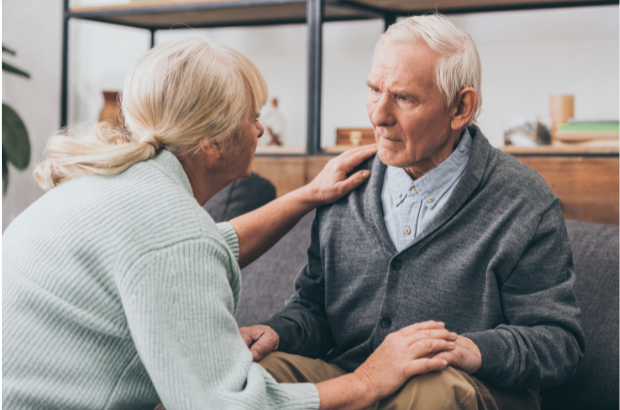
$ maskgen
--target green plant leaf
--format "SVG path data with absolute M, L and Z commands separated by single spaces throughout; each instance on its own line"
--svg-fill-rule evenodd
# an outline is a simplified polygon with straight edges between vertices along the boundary
M 2 140 L 3 156 L 6 155 L 6 160 L 14 165 L 18 169 L 24 169 L 28 166 L 30 159 L 30 145 L 27 131 L 23 122 L 17 113 L 10 107 L 3 103 L 2 106 Z
M 5 193 L 8 186 L 8 169 L 5 158 L 4 151 L 2 154 L 2 178 L 3 194 Z
M 2 45 L 2 52 L 4 52 L 14 56 L 17 53 L 14 50 L 10 49 L 4 45 Z
M 30 74 L 10 64 L 3 61 L 2 64 L 2 70 L 5 71 L 21 76 L 28 78 L 30 78 Z

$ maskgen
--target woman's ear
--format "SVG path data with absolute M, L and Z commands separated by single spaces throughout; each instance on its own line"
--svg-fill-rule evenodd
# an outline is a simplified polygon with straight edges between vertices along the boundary
M 209 142 L 206 137 L 200 140 L 200 150 L 207 158 L 208 162 L 214 162 L 220 159 L 221 155 L 221 150 L 217 142 Z
M 457 95 L 453 104 L 451 123 L 451 128 L 454 130 L 458 130 L 467 125 L 474 114 L 475 111 L 478 104 L 478 94 L 476 90 L 470 87 L 467 87 L 460 91 Z

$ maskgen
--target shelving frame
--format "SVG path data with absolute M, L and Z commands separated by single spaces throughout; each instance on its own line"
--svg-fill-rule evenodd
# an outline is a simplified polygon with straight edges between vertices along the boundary
M 69 21 L 73 19 L 93 21 L 145 29 L 151 33 L 151 47 L 155 46 L 155 32 L 162 29 L 206 28 L 295 24 L 308 24 L 308 88 L 306 156 L 331 155 L 322 153 L 320 132 L 321 118 L 322 28 L 324 22 L 372 19 L 383 19 L 385 28 L 394 23 L 398 17 L 438 11 L 444 14 L 454 14 L 551 8 L 579 7 L 620 4 L 618 0 L 409 0 L 201 0 L 142 2 L 113 6 L 69 8 L 69 0 L 64 0 L 62 55 L 61 101 L 60 126 L 67 126 L 68 89 Z

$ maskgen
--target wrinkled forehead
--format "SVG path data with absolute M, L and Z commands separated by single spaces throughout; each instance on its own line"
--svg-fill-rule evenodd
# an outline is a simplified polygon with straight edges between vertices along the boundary
M 440 56 L 423 41 L 413 43 L 383 43 L 377 50 L 374 56 L 370 72 L 368 78 L 368 82 L 376 86 L 387 85 L 391 87 L 403 87 L 413 84 L 424 85 L 429 84 L 434 84 L 435 76 L 435 67 Z

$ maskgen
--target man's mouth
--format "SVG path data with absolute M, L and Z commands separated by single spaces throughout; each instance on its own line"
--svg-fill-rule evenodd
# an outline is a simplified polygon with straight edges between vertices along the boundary
M 382 139 L 393 142 L 398 142 L 401 140 L 396 137 L 392 136 L 389 136 L 379 135 L 380 139 Z

